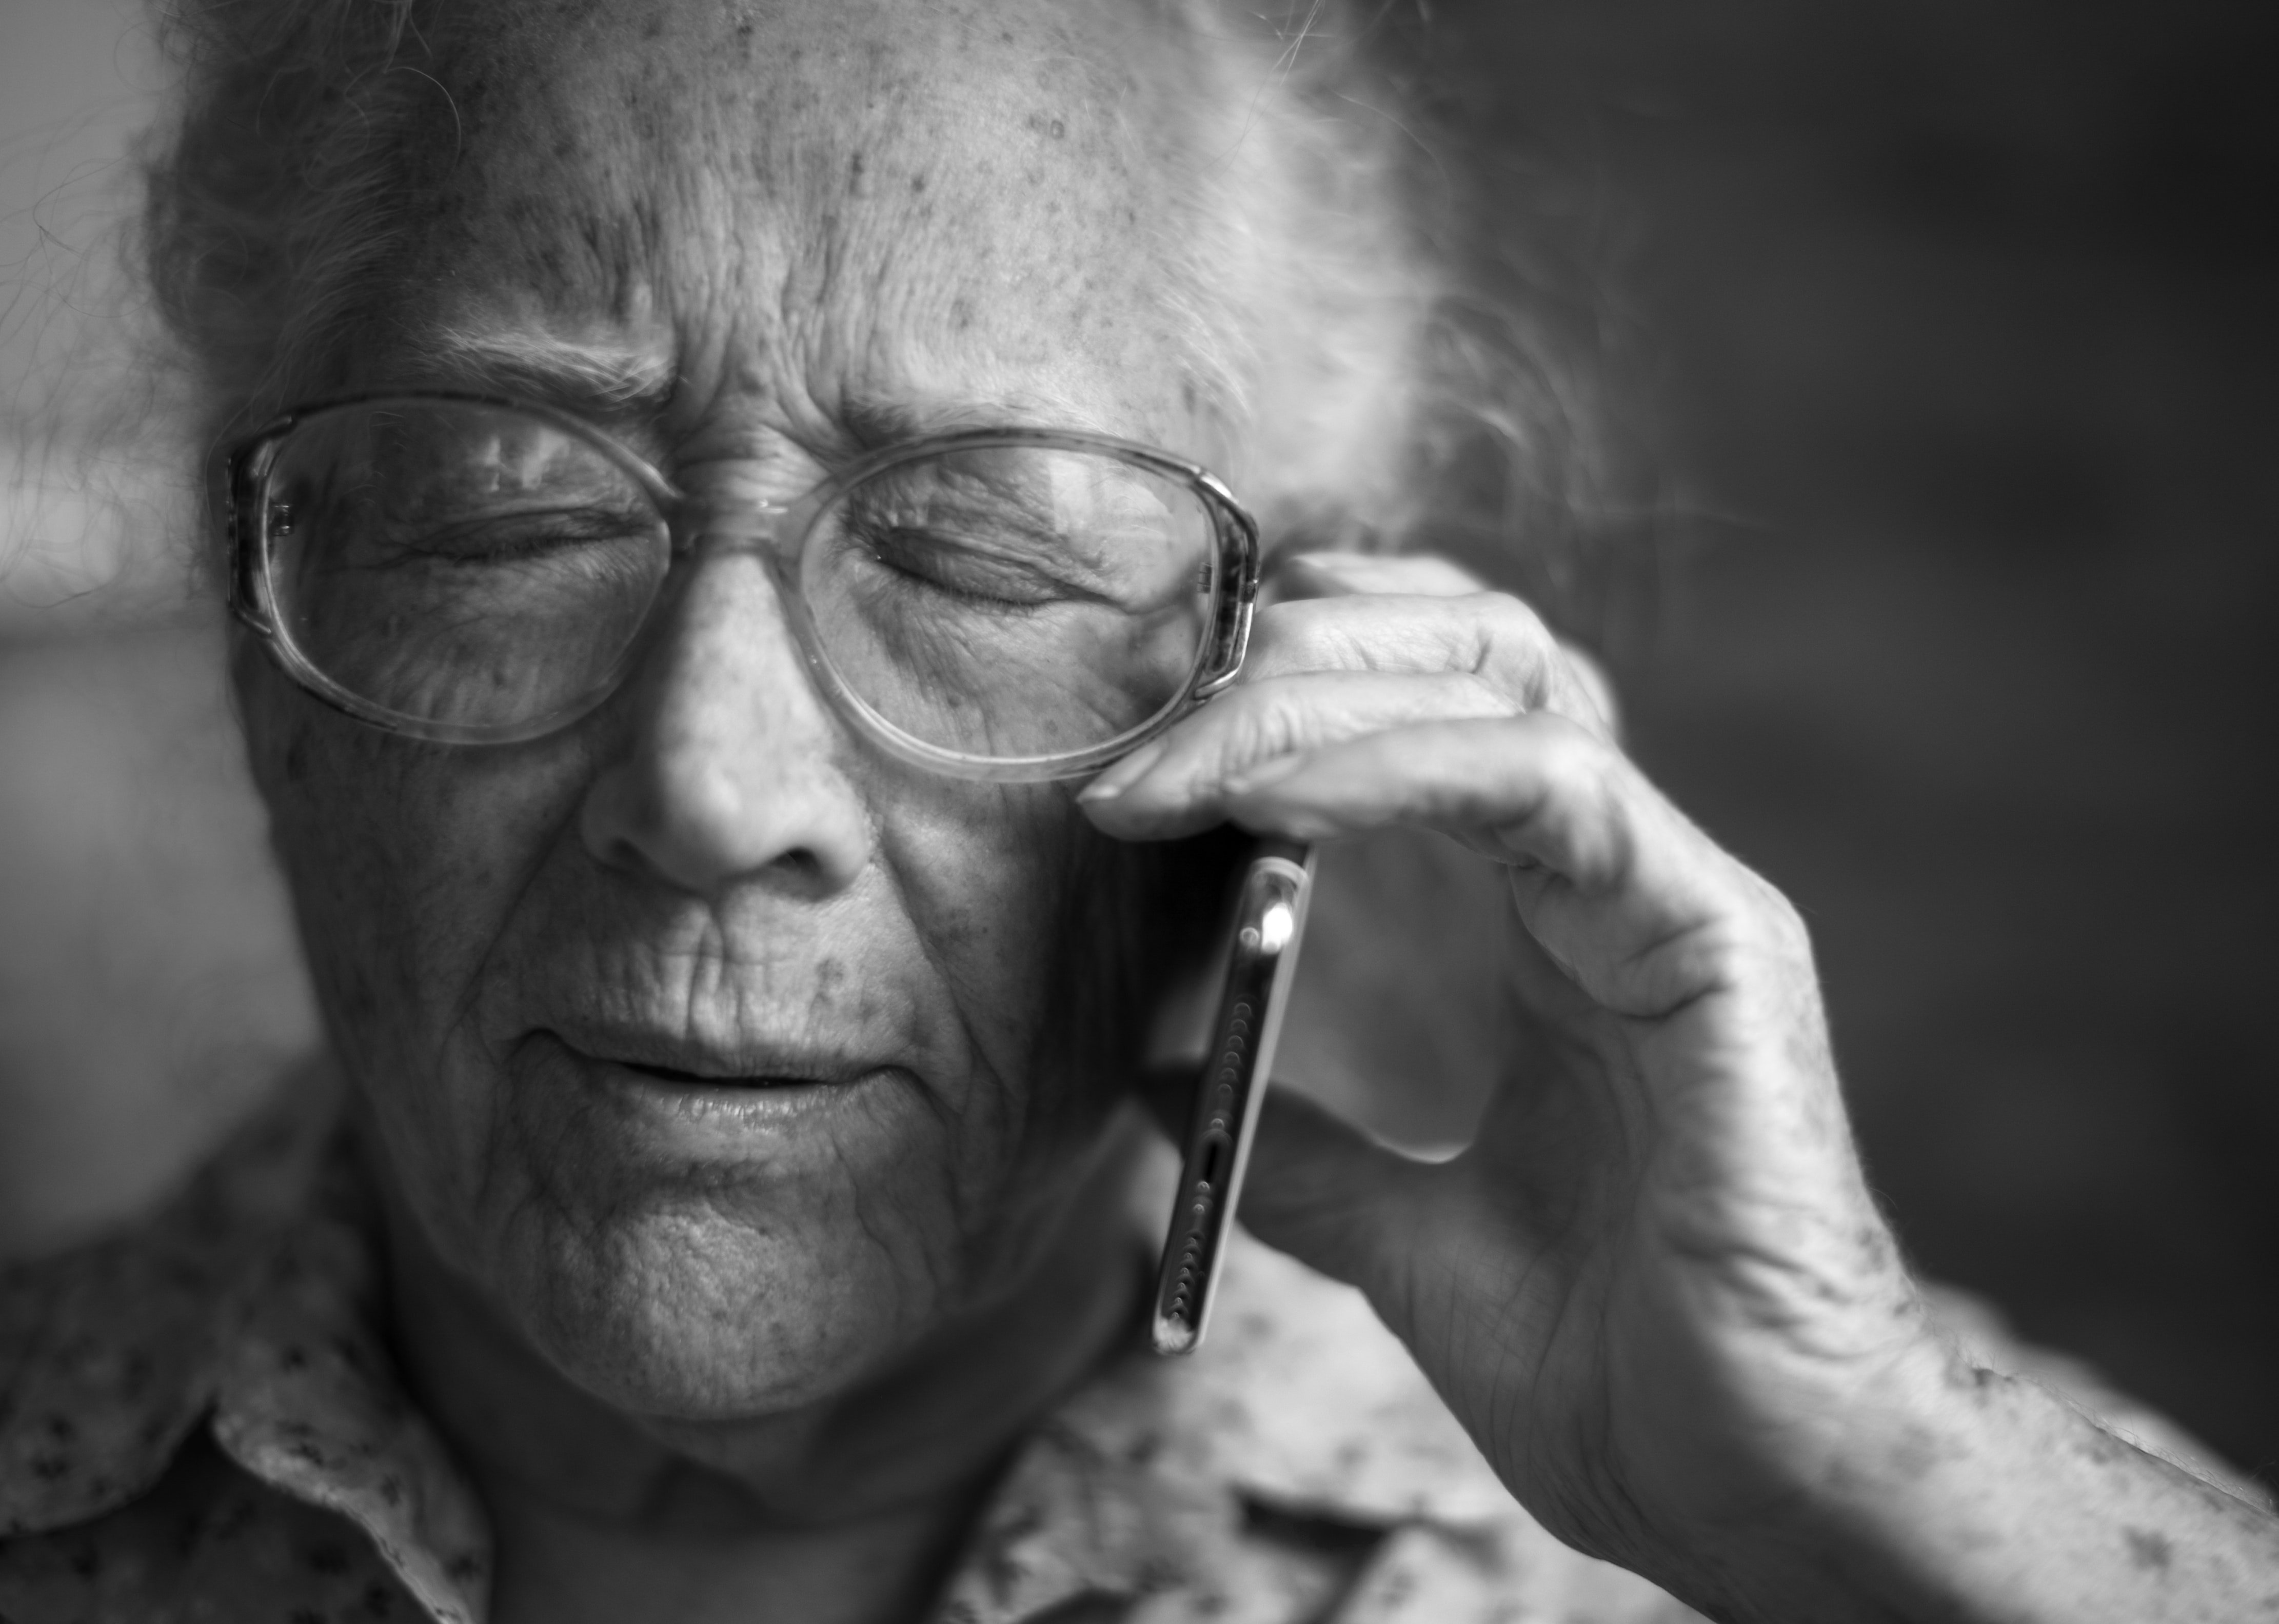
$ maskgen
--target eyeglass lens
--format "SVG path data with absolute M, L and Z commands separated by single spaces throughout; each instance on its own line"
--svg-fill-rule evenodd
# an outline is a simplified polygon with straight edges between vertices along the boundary
M 300 660 L 347 694 L 413 727 L 460 735 L 512 732 L 576 714 L 611 686 L 665 587 L 674 558 L 670 523 L 648 486 L 597 441 L 539 416 L 468 402 L 397 401 L 328 410 L 299 422 L 274 450 L 264 487 L 265 566 L 280 629 Z M 935 750 L 980 761 L 1076 755 L 1145 727 L 1188 692 L 1210 622 L 1217 553 L 1212 514 L 1186 484 L 1102 451 L 986 444 L 895 461 L 842 491 L 814 515 L 792 571 L 822 658 L 870 718 Z

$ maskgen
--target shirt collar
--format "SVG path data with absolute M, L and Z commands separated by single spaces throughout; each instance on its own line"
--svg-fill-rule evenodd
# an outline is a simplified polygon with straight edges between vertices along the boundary
M 1178 1360 L 1137 1353 L 1115 1362 L 1051 1417 L 1026 1444 L 988 1507 L 951 1587 L 946 1616 L 997 1624 L 1042 1617 L 1084 1594 L 1136 1598 L 1207 1589 L 1209 1600 L 1173 1613 L 1233 1620 L 1310 1613 L 1287 1604 L 1296 1575 L 1247 1528 L 1260 1508 L 1292 1520 L 1375 1533 L 1423 1522 L 1461 1536 L 1508 1528 L 1515 1510 L 1508 1492 L 1362 1297 L 1238 1234 L 1228 1252 L 1217 1317 L 1201 1351 Z

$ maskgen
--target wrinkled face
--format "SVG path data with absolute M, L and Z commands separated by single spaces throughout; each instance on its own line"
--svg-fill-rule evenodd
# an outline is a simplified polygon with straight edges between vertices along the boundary
M 1096 1168 L 1149 948 L 1133 896 L 1160 877 L 1081 824 L 1064 786 L 975 786 L 894 765 L 851 737 L 810 684 L 759 563 L 725 552 L 689 563 L 663 632 L 625 690 L 571 730 L 514 747 L 449 747 L 397 740 L 320 708 L 249 651 L 238 663 L 249 738 L 341 1058 L 366 1099 L 394 1183 L 433 1244 L 575 1380 L 633 1410 L 693 1417 L 762 1413 L 833 1393 L 1010 1285 Z M 363 298 L 349 342 L 309 391 L 452 388 L 549 396 L 619 433 L 692 493 L 790 500 L 862 450 L 927 429 L 1011 422 L 1089 426 L 1224 463 L 1190 391 L 1179 326 L 1181 131 L 1179 50 L 1142 5 L 648 0 L 641 4 L 495 5 L 435 42 L 452 104 L 404 139 L 406 171 L 431 196 Z

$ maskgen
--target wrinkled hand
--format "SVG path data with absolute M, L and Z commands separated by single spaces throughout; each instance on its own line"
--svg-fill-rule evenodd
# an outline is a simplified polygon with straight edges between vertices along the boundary
M 1592 682 L 1525 607 L 1434 561 L 1323 556 L 1293 561 L 1287 579 L 1303 597 L 1262 612 L 1245 680 L 1100 779 L 1082 801 L 1101 830 L 1128 839 L 1172 838 L 1228 819 L 1253 831 L 1316 841 L 1407 824 L 1436 830 L 1504 864 L 1527 938 L 1511 974 L 1534 1020 L 1469 1149 L 1438 1165 L 1403 1159 L 1298 1101 L 1278 1096 L 1261 1130 L 1243 1219 L 1262 1237 L 1365 1290 L 1523 1503 L 1570 1544 L 1631 1566 L 1698 1599 L 1723 1594 L 1728 1552 L 1781 1521 L 1830 1475 L 1849 1469 L 1867 1401 L 1915 1367 L 1929 1339 L 1917 1297 L 1866 1189 L 1833 1074 L 1809 945 L 1793 908 L 1678 813 L 1615 747 Z

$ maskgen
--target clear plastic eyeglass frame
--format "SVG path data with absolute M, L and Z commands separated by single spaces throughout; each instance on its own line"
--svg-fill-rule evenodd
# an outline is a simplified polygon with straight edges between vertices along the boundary
M 1247 648 L 1262 573 L 1257 524 L 1226 486 L 1207 470 L 1143 444 L 1086 432 L 1011 427 L 962 432 L 907 442 L 858 458 L 791 502 L 702 509 L 651 463 L 607 433 L 561 409 L 513 398 L 431 392 L 350 397 L 296 408 L 217 452 L 213 474 L 226 524 L 230 607 L 292 680 L 326 704 L 375 728 L 433 742 L 457 745 L 506 745 L 536 739 L 570 725 L 604 702 L 641 663 L 673 592 L 662 589 L 625 649 L 587 689 L 538 716 L 495 725 L 446 722 L 397 712 L 345 689 L 310 661 L 278 611 L 272 574 L 270 472 L 288 434 L 324 413 L 379 407 L 456 404 L 517 413 L 578 439 L 632 477 L 655 502 L 668 526 L 675 564 L 698 552 L 725 548 L 752 553 L 765 561 L 807 667 L 820 690 L 858 733 L 902 762 L 962 778 L 1001 782 L 1055 780 L 1087 777 L 1149 740 L 1238 677 Z M 1105 456 L 1173 482 L 1193 494 L 1209 517 L 1215 548 L 1203 635 L 1184 685 L 1158 712 L 1115 738 L 1069 753 L 1003 757 L 968 754 L 924 740 L 898 726 L 856 693 L 832 663 L 792 570 L 817 522 L 835 500 L 866 479 L 908 463 L 947 453 L 1011 448 L 1055 449 Z

